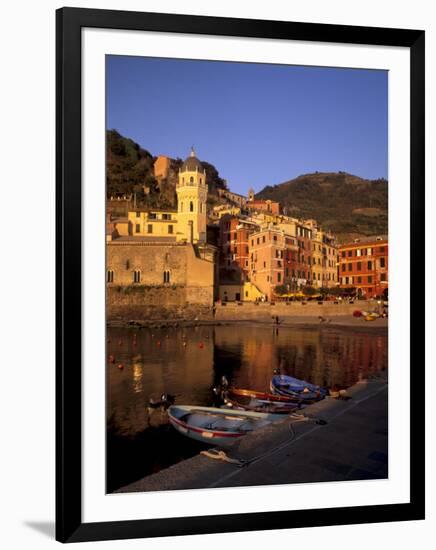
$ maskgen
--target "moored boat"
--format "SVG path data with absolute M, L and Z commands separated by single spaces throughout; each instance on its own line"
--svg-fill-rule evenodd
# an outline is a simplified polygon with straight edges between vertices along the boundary
M 289 414 L 301 408 L 301 401 L 293 401 L 285 402 L 266 400 L 249 397 L 232 398 L 227 395 L 224 400 L 227 408 L 229 407 L 235 410 L 240 410 L 269 413 L 274 414 Z
M 172 405 L 168 410 L 169 421 L 174 428 L 182 434 L 201 442 L 219 446 L 227 446 L 231 444 L 248 433 L 258 429 L 282 418 L 280 415 L 260 412 L 246 411 L 187 405 Z
M 319 400 L 325 397 L 327 390 L 321 387 L 299 379 L 286 375 L 277 374 L 272 377 L 270 384 L 270 388 L 272 392 L 282 396 L 290 396 L 297 397 L 303 401 L 306 402 L 310 400 Z
M 230 397 L 248 397 L 259 400 L 277 403 L 293 403 L 299 400 L 292 396 L 283 396 L 272 393 L 256 391 L 254 390 L 238 388 L 229 388 L 227 392 Z

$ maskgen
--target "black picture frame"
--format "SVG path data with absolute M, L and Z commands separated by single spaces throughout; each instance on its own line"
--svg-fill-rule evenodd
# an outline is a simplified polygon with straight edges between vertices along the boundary
M 56 540 L 63 542 L 72 542 L 197 534 L 333 525 L 385 522 L 424 519 L 425 480 L 424 475 L 424 413 L 424 322 L 423 271 L 417 267 L 423 265 L 425 240 L 424 195 L 425 83 L 424 79 L 425 33 L 419 30 L 349 26 L 149 13 L 69 8 L 61 8 L 56 12 L 56 69 L 57 151 L 56 155 L 57 201 L 57 307 L 56 454 Z M 411 134 L 410 163 L 411 262 L 410 403 L 410 503 L 226 515 L 86 523 L 82 523 L 82 489 L 81 376 L 80 367 L 82 359 L 81 334 L 82 312 L 81 145 L 81 31 L 83 27 L 261 38 L 406 47 L 410 49 Z

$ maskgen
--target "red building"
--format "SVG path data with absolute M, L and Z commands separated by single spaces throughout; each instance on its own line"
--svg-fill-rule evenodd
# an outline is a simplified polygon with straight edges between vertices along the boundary
M 387 296 L 388 288 L 388 236 L 381 236 L 379 237 L 371 237 L 355 240 L 351 243 L 344 244 L 339 247 L 339 267 L 338 278 L 341 288 L 356 288 L 358 295 L 368 298 L 379 296 Z

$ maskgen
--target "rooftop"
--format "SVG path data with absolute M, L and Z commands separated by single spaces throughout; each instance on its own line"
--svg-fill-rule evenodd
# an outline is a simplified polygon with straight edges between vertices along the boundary
M 373 235 L 375 236 L 363 237 L 361 238 L 357 238 L 349 242 L 341 244 L 340 247 L 344 247 L 357 246 L 361 244 L 367 244 L 383 242 L 385 243 L 388 242 L 388 235 Z
M 167 236 L 161 237 L 157 236 L 153 237 L 145 236 L 123 236 L 115 239 L 111 242 L 124 243 L 137 243 L 139 242 L 146 243 L 167 244 L 165 243 L 171 244 L 176 242 L 176 237 L 165 237 Z

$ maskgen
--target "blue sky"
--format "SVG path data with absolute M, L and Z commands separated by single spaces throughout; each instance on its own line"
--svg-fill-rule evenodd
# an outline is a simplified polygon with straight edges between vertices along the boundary
M 366 178 L 387 177 L 388 119 L 388 73 L 383 71 L 219 62 L 115 56 L 108 56 L 107 61 L 107 128 L 114 128 L 152 153 L 185 158 L 193 144 L 199 158 L 214 164 L 233 191 L 245 194 L 251 185 L 258 192 L 265 186 L 280 183 L 304 173 L 319 171 L 344 171 Z

